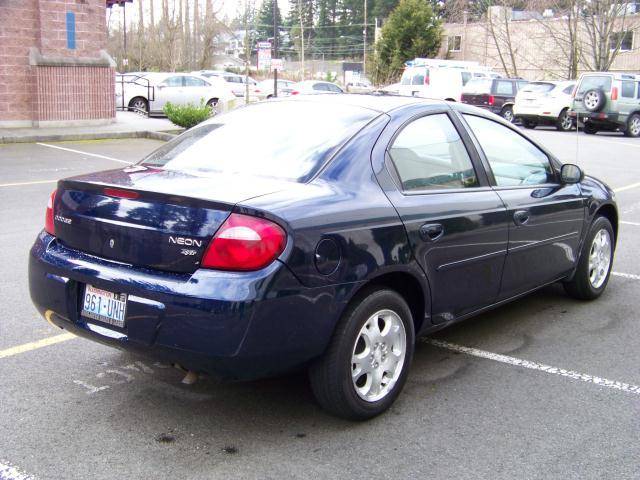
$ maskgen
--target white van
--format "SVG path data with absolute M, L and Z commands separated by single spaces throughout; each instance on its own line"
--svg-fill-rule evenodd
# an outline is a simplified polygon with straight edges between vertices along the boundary
M 485 70 L 476 70 L 457 68 L 425 66 L 414 66 L 406 68 L 401 78 L 399 90 L 399 95 L 414 96 L 452 101 L 460 101 L 463 86 L 472 78 L 478 77 L 493 78 L 500 77 L 497 73 Z

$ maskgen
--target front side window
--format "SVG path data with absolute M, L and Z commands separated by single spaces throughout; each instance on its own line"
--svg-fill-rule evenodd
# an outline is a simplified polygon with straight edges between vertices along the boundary
M 412 191 L 430 189 L 445 189 L 475 187 L 479 185 L 472 163 L 465 147 L 450 119 L 446 114 L 436 114 L 419 118 L 405 127 L 396 138 L 389 150 L 389 154 L 398 174 L 404 191 Z
M 160 84 L 167 87 L 182 87 L 183 85 L 183 77 L 181 76 L 174 76 L 166 79 Z
M 493 172 L 497 186 L 505 187 L 521 185 L 534 185 L 551 183 L 556 180 L 548 157 L 532 143 L 514 131 L 494 121 L 471 115 L 463 115 L 478 141 Z
M 203 87 L 207 86 L 207 83 L 203 80 L 196 77 L 188 76 L 185 77 L 185 86 L 190 87 Z

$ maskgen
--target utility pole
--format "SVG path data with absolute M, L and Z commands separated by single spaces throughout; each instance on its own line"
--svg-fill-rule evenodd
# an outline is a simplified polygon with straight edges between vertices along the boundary
M 304 48 L 304 29 L 302 11 L 302 7 L 301 0 L 298 0 L 298 10 L 300 23 L 301 45 L 301 60 L 302 76 L 301 80 L 304 81 L 305 77 L 305 71 Z
M 245 103 L 248 104 L 249 102 L 249 84 L 248 80 L 249 70 L 249 66 L 251 47 L 251 37 L 248 30 L 249 4 L 250 0 L 245 0 L 245 7 L 244 22 L 245 36 L 244 40 L 245 52 Z
M 277 0 L 273 0 L 273 24 L 274 46 L 274 59 L 280 58 L 278 56 L 278 33 L 279 26 L 277 20 L 277 13 L 278 11 Z M 278 94 L 278 73 L 277 69 L 273 69 L 274 75 L 274 80 L 273 97 L 277 98 Z
M 366 78 L 366 62 L 367 40 L 367 0 L 364 0 L 364 21 L 363 38 L 364 42 L 363 53 L 363 76 L 362 74 L 363 79 Z
M 123 9 L 123 31 L 124 37 L 123 35 L 124 51 L 124 57 L 123 64 L 126 68 L 122 69 L 125 71 L 128 71 L 128 67 L 127 44 L 127 36 L 126 13 L 126 2 L 125 2 L 121 4 Z

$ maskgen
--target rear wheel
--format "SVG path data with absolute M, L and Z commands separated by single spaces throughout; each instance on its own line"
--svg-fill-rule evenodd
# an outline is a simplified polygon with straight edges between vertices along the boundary
M 129 110 L 136 112 L 141 114 L 148 115 L 149 111 L 149 106 L 148 102 L 145 98 L 141 97 L 134 97 L 129 103 Z
M 332 339 L 323 357 L 310 367 L 309 375 L 312 388 L 318 402 L 326 410 L 340 417 L 355 420 L 364 420 L 380 414 L 390 407 L 404 386 L 413 357 L 414 347 L 414 330 L 411 312 L 405 300 L 395 291 L 383 289 L 369 292 L 347 309 L 336 328 Z
M 504 107 L 500 113 L 500 114 L 503 118 L 509 122 L 513 122 L 514 121 L 514 117 L 513 110 L 512 106 L 507 106 L 505 107 Z
M 573 120 L 568 114 L 568 110 L 564 109 L 560 114 L 556 122 L 556 128 L 560 131 L 564 132 L 569 131 L 573 128 Z
M 534 129 L 537 127 L 538 123 L 536 121 L 528 119 L 522 119 L 522 123 L 525 128 L 530 129 Z
M 608 219 L 602 216 L 598 216 L 593 221 L 583 247 L 576 271 L 572 280 L 564 283 L 564 287 L 568 294 L 578 299 L 589 300 L 599 297 L 605 289 L 609 279 L 613 259 L 614 247 L 614 236 L 612 226 Z
M 625 136 L 632 137 L 640 137 L 640 114 L 634 112 L 628 119 L 626 127 L 624 131 Z
M 219 113 L 218 104 L 219 106 L 219 100 L 216 98 L 212 99 L 210 99 L 206 104 L 210 111 L 210 115 L 212 116 L 218 113 Z
M 592 135 L 597 133 L 599 129 L 592 124 L 587 122 L 587 123 L 584 124 L 583 130 L 585 134 L 589 134 Z

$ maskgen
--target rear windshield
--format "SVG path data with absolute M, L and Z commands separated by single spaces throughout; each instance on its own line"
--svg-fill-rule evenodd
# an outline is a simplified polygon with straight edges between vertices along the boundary
M 587 91 L 593 89 L 601 89 L 606 92 L 611 91 L 612 78 L 609 76 L 584 76 L 581 81 L 577 93 L 579 94 L 583 94 Z
M 473 78 L 463 87 L 462 92 L 472 94 L 487 94 L 491 92 L 491 88 L 493 80 L 486 78 Z
M 540 93 L 546 93 L 552 91 L 556 86 L 555 84 L 544 82 L 534 82 L 530 83 L 523 87 L 521 91 L 525 92 Z
M 287 101 L 252 105 L 215 118 L 185 133 L 154 152 L 142 161 L 142 165 L 182 171 L 206 172 L 270 177 L 301 182 L 312 176 L 337 149 L 367 123 L 379 114 L 360 107 L 302 101 Z

